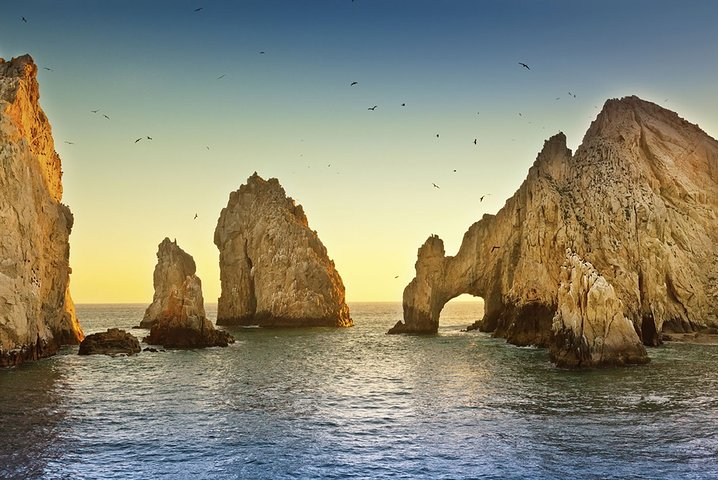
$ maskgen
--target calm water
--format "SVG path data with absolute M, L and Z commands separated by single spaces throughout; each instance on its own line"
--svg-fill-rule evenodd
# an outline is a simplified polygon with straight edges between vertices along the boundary
M 652 362 L 649 366 L 573 373 L 552 368 L 545 350 L 514 347 L 480 333 L 460 333 L 460 329 L 480 316 L 476 304 L 448 304 L 444 311 L 439 336 L 387 336 L 384 332 L 402 316 L 400 304 L 352 304 L 354 329 L 232 330 L 239 342 L 225 349 L 144 353 L 133 357 L 77 356 L 75 347 L 54 358 L 0 372 L 0 478 L 145 478 L 269 478 L 499 478 L 612 478 L 629 479 L 718 478 L 718 346 L 671 345 L 650 351 Z M 145 305 L 78 306 L 78 312 L 87 334 L 113 326 L 129 328 L 140 322 Z

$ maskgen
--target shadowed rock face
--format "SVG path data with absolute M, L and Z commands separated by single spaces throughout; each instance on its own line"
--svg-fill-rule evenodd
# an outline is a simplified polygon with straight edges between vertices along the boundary
M 643 344 L 659 345 L 661 332 L 692 331 L 718 324 L 718 232 L 716 216 L 718 209 L 718 143 L 697 127 L 665 109 L 635 97 L 607 101 L 601 113 L 591 125 L 575 155 L 566 146 L 565 136 L 560 133 L 547 140 L 522 185 L 496 215 L 486 215 L 467 230 L 457 255 L 445 257 L 442 240 L 431 236 L 419 250 L 415 277 L 404 290 L 404 322 L 398 322 L 391 332 L 436 332 L 440 310 L 447 301 L 463 293 L 484 297 L 485 317 L 473 326 L 519 345 L 532 344 L 547 346 L 551 343 L 553 318 L 558 306 L 558 293 L 566 247 L 594 266 L 611 286 Z
M 121 354 L 132 355 L 141 351 L 141 348 L 138 339 L 126 331 L 115 328 L 110 328 L 105 332 L 101 332 L 89 335 L 84 339 L 80 345 L 78 355 L 90 355 L 97 354 L 116 355 Z
M 85 337 L 77 320 L 69 290 L 69 236 L 73 223 L 73 217 L 68 207 L 62 204 L 61 161 L 55 150 L 50 125 L 39 104 L 39 88 L 36 77 L 37 67 L 30 56 L 26 55 L 7 62 L 0 58 L 0 367 L 53 355 L 62 344 L 77 344 Z
M 158 261 L 153 278 L 155 292 L 152 303 L 145 313 L 145 320 L 150 316 L 154 319 L 149 336 L 144 338 L 145 342 L 170 348 L 198 348 L 216 346 L 226 346 L 230 343 L 234 343 L 234 338 L 226 332 L 216 329 L 206 317 L 200 280 L 195 274 L 196 269 L 194 259 L 179 247 L 177 243 L 165 238 L 158 247 Z
M 227 207 L 222 210 L 216 227 L 214 241 L 220 252 L 221 295 L 218 301 L 218 324 L 257 325 L 272 327 L 313 326 L 347 327 L 353 325 L 345 299 L 344 285 L 316 232 L 310 229 L 302 207 L 287 197 L 277 179 L 264 180 L 255 173 L 239 190 L 231 193 Z

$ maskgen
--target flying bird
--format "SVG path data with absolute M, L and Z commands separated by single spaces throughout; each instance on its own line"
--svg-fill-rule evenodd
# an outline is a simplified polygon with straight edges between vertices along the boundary
M 65 141 L 63 142 L 70 145 L 74 145 L 74 142 L 69 141 Z
M 455 173 L 458 171 L 455 169 L 453 169 L 453 172 Z
M 265 54 L 265 51 L 259 51 L 259 54 Z
M 104 117 L 109 120 L 110 118 L 108 115 L 104 114 L 103 113 L 103 117 Z
M 436 138 L 440 138 L 438 137 L 440 136 L 437 132 L 436 137 Z
M 200 7 L 195 9 L 194 8 L 194 12 L 198 12 L 204 9 L 202 8 L 204 7 Z
M 193 219 L 197 219 L 198 218 L 198 214 L 195 214 Z
M 91 110 L 91 113 L 95 114 L 99 112 L 100 109 L 96 109 L 98 110 Z
M 350 86 L 353 86 L 358 84 L 358 82 L 356 81 L 354 81 L 350 83 Z
M 440 188 L 437 184 L 433 183 L 432 182 L 433 187 L 434 187 L 438 189 Z
M 491 250 L 492 254 L 493 252 L 493 251 L 500 248 L 500 246 L 493 246 Z
M 480 202 L 482 202 L 485 197 L 489 195 L 492 195 L 490 194 L 485 194 L 480 197 Z
M 518 62 L 520 66 L 521 66 L 527 69 L 528 70 L 530 70 L 530 68 L 527 64 L 520 62 Z
M 43 67 L 43 69 L 49 71 L 53 71 L 52 69 L 47 67 Z
M 207 148 L 205 149 L 210 150 L 210 147 L 208 146 L 205 147 Z
M 477 139 L 475 138 L 473 142 L 475 146 L 476 144 L 477 146 Z
M 398 275 L 397 274 L 394 278 L 396 279 L 400 277 Z
M 142 140 L 142 137 L 138 138 L 133 142 L 136 143 L 137 143 Z
M 401 106 L 404 107 L 406 106 L 406 103 L 402 103 Z
M 218 77 L 216 78 L 219 79 L 224 78 L 226 75 L 227 74 L 223 74 Z
M 367 108 L 369 109 L 368 110 L 374 111 L 377 107 L 377 105 L 376 105 L 372 107 Z
M 149 140 L 153 140 L 153 138 L 149 136 L 145 137 Z
M 21 18 L 22 22 L 27 23 L 27 19 L 23 16 Z

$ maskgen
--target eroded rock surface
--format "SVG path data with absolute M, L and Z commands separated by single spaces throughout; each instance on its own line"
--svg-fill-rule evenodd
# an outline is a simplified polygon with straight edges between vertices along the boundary
M 613 287 L 590 263 L 582 261 L 579 256 L 567 250 L 566 259 L 561 269 L 560 275 L 561 279 L 558 291 L 558 308 L 553 319 L 553 336 L 550 343 L 550 358 L 558 367 L 579 367 L 612 366 L 647 363 L 649 361 L 646 350 L 641 342 L 633 325 L 624 314 L 624 307 Z
M 39 88 L 36 77 L 37 67 L 30 56 L 24 55 L 8 62 L 0 58 L 0 367 L 53 355 L 62 344 L 77 344 L 85 337 L 77 320 L 69 290 L 69 236 L 73 223 L 73 217 L 68 207 L 62 204 L 61 161 L 55 150 L 50 124 L 39 104 Z
M 108 355 L 116 355 L 121 354 L 132 355 L 141 351 L 139 340 L 128 332 L 115 328 L 110 328 L 105 332 L 101 332 L 89 335 L 81 342 L 78 354 L 83 355 L 103 354 Z
M 486 215 L 467 230 L 457 255 L 445 257 L 441 240 L 432 236 L 419 251 L 415 277 L 404 290 L 404 321 L 396 325 L 393 332 L 436 332 L 440 310 L 448 300 L 466 292 L 484 298 L 486 315 L 474 326 L 519 345 L 549 345 L 566 247 L 593 265 L 612 286 L 623 305 L 623 311 L 646 346 L 660 344 L 661 332 L 688 332 L 718 325 L 718 142 L 697 127 L 658 105 L 633 97 L 607 101 L 574 155 L 566 146 L 566 137 L 560 133 L 547 140 L 520 188 L 495 215 Z
M 234 338 L 226 332 L 217 329 L 206 317 L 200 280 L 195 273 L 196 269 L 194 259 L 179 247 L 176 242 L 166 238 L 159 244 L 157 256 L 158 260 L 153 277 L 155 291 L 153 302 L 147 310 L 145 320 L 149 313 L 154 320 L 148 337 L 144 339 L 146 343 L 172 348 L 196 348 L 227 345 L 234 342 Z
M 222 210 L 215 232 L 214 241 L 220 252 L 221 295 L 218 301 L 218 324 L 277 326 L 326 326 L 347 327 L 352 325 L 343 282 L 316 232 L 310 229 L 302 207 L 287 197 L 277 179 L 264 180 L 255 173 L 239 190 L 231 193 L 227 207 Z

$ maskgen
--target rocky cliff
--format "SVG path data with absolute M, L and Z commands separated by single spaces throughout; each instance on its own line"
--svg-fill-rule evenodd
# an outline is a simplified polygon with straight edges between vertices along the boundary
M 36 77 L 37 67 L 30 56 L 24 55 L 8 62 L 0 59 L 0 365 L 11 365 L 52 355 L 61 344 L 75 344 L 84 339 L 69 292 L 69 236 L 73 223 L 73 217 L 68 207 L 62 204 L 61 161 L 55 150 L 49 122 L 39 104 L 39 88 Z
M 145 338 L 145 342 L 172 348 L 194 348 L 214 346 L 224 346 L 235 341 L 228 333 L 216 329 L 206 317 L 200 279 L 195 274 L 196 269 L 194 259 L 179 247 L 176 242 L 165 238 L 159 245 L 157 254 L 158 262 L 154 271 L 153 280 L 155 291 L 152 304 L 148 308 L 145 314 L 145 321 L 150 316 L 153 320 L 149 336 Z
M 214 241 L 220 252 L 221 295 L 218 301 L 218 324 L 228 324 L 274 326 L 351 326 L 352 322 L 346 302 L 344 285 L 316 232 L 310 229 L 302 207 L 287 197 L 277 179 L 264 180 L 255 173 L 239 190 L 231 193 L 227 207 L 222 210 L 215 232 Z
M 431 236 L 419 250 L 415 277 L 404 290 L 404 322 L 398 322 L 391 332 L 436 332 L 441 307 L 452 298 L 465 292 L 485 299 L 485 317 L 474 326 L 519 345 L 533 344 L 547 346 L 552 342 L 552 320 L 558 306 L 558 292 L 566 247 L 591 264 L 612 286 L 639 338 L 647 345 L 658 345 L 661 332 L 691 331 L 718 324 L 718 143 L 701 129 L 660 106 L 634 97 L 608 100 L 574 154 L 566 146 L 566 137 L 560 133 L 547 140 L 520 188 L 495 215 L 486 215 L 467 230 L 457 255 L 445 257 L 442 240 Z

